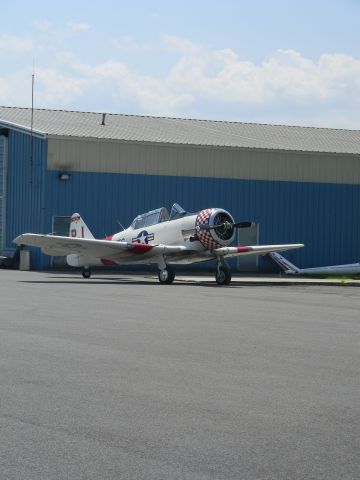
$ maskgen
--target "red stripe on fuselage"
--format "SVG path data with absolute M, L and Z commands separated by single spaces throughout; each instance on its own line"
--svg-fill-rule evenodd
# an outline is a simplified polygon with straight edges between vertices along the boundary
M 153 248 L 153 246 L 148 244 L 132 243 L 134 244 L 128 245 L 128 253 L 132 252 L 136 254 L 143 254 L 149 251 Z M 116 265 L 119 263 L 112 260 L 104 258 L 99 259 L 103 264 L 104 265 Z M 110 236 L 103 238 L 103 240 L 112 241 L 113 237 L 114 236 Z
M 115 265 L 118 264 L 114 261 L 108 259 L 102 258 L 100 259 L 104 266 L 105 265 Z
M 242 253 L 249 252 L 250 250 L 250 248 L 245 246 L 239 246 L 241 247 L 237 247 L 237 251 L 238 253 Z

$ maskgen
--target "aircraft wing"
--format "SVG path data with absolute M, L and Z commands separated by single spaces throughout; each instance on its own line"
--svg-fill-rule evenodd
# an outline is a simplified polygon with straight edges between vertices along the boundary
M 85 256 L 111 260 L 116 262 L 120 262 L 126 259 L 128 260 L 132 257 L 138 261 L 142 255 L 144 260 L 161 255 L 188 257 L 200 252 L 185 246 L 155 245 L 136 243 L 131 243 L 105 240 L 78 238 L 51 235 L 24 233 L 13 240 L 18 245 L 27 245 L 41 248 L 44 253 L 55 256 L 63 256 L 71 254 L 80 254 Z M 303 244 L 286 244 L 284 245 L 266 245 L 246 246 L 224 247 L 209 251 L 200 253 L 204 260 L 221 256 L 228 258 L 249 255 L 264 255 L 271 252 L 278 252 L 303 247 Z
M 66 237 L 61 236 L 24 233 L 13 240 L 18 245 L 26 245 L 40 247 L 45 254 L 50 255 L 59 256 L 73 254 L 80 254 L 88 257 L 105 258 L 111 260 L 120 262 L 124 259 L 133 256 L 139 259 L 139 256 L 143 255 L 145 259 L 163 254 L 165 255 L 183 252 L 188 249 L 184 246 L 151 245 L 147 244 L 120 242 L 116 241 Z
M 264 245 L 246 246 L 224 247 L 216 249 L 212 252 L 219 256 L 223 256 L 227 258 L 231 258 L 240 256 L 253 255 L 264 255 L 271 252 L 276 252 L 289 250 L 304 247 L 304 244 L 285 244 L 281 245 Z

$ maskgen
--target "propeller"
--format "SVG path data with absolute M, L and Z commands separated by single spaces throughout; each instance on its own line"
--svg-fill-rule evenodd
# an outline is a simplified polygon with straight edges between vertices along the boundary
M 254 226 L 254 222 L 242 222 L 234 223 L 226 221 L 225 222 L 214 225 L 204 224 L 199 225 L 200 230 L 208 230 L 215 229 L 223 227 L 227 230 L 231 230 L 235 228 L 246 228 Z

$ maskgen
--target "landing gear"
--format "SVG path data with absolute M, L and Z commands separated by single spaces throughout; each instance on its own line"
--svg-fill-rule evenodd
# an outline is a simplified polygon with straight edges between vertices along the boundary
M 89 268 L 83 268 L 82 273 L 83 278 L 88 279 L 91 277 L 91 272 Z
M 221 286 L 224 285 L 229 285 L 231 281 L 231 271 L 227 264 L 219 262 L 215 273 L 215 277 L 217 284 Z
M 158 277 L 161 284 L 170 284 L 174 281 L 175 277 L 175 273 L 171 268 L 167 267 L 167 268 L 160 270 L 159 269 Z
M 174 270 L 167 265 L 166 260 L 164 255 L 161 255 L 158 259 L 158 265 L 159 271 L 158 275 L 159 281 L 162 284 L 170 284 L 174 281 L 175 277 L 175 273 Z

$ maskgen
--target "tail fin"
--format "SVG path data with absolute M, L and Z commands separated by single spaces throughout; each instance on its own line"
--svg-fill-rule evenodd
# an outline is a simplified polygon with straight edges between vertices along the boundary
M 69 232 L 69 236 L 75 238 L 75 237 L 80 238 L 82 238 L 93 239 L 94 237 L 85 223 L 81 217 L 79 213 L 74 213 L 71 218 L 70 228 Z
M 278 253 L 276 252 L 272 252 L 268 254 L 285 272 L 286 273 L 291 274 L 295 274 L 300 273 L 300 269 L 294 265 Z

